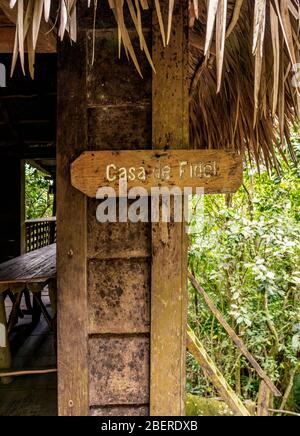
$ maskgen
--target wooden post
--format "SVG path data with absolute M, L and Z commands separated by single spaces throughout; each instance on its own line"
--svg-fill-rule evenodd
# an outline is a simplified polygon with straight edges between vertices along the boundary
M 59 123 L 57 139 L 57 198 L 58 202 L 57 219 L 57 246 L 58 298 L 58 384 L 59 414 L 64 416 L 73 415 L 88 415 L 88 348 L 87 323 L 88 319 L 87 310 L 86 261 L 86 197 L 70 185 L 70 165 L 79 152 L 87 145 L 86 96 L 86 49 L 87 42 L 85 33 L 78 35 L 78 43 L 70 47 L 69 42 L 65 42 L 59 53 L 58 84 L 58 111 Z
M 100 202 L 94 199 L 89 199 L 87 205 L 88 228 L 87 249 L 88 319 L 89 347 L 89 392 L 90 414 L 97 416 L 122 415 L 149 415 L 149 395 L 150 379 L 149 374 L 150 348 L 149 337 L 150 329 L 151 255 L 151 227 L 149 223 L 115 222 L 99 223 L 96 218 L 96 212 Z M 151 149 L 151 71 L 146 58 L 140 50 L 139 41 L 134 31 L 130 33 L 143 74 L 143 80 L 139 75 L 122 50 L 121 59 L 117 59 L 119 41 L 117 28 L 111 11 L 106 12 L 107 2 L 100 2 L 98 16 L 108 24 L 106 29 L 100 25 L 95 33 L 95 66 L 88 65 L 88 87 L 89 149 L 93 151 L 128 149 Z M 88 37 L 91 56 L 93 43 L 92 26 Z M 126 208 L 124 200 L 121 204 L 122 211 Z M 149 33 L 145 36 L 149 39 Z
M 4 298 L 3 293 L 0 289 L 0 336 L 1 334 L 0 343 L 0 370 L 6 369 L 6 370 L 10 368 L 11 364 L 11 358 L 10 349 L 8 345 L 7 323 L 5 311 Z M 10 382 L 12 378 L 4 377 L 1 378 L 1 382 L 6 384 Z
M 23 217 L 25 209 L 24 200 L 24 174 L 21 163 L 19 159 L 10 159 L 5 156 L 0 156 L 0 189 L 1 199 L 0 228 L 6 230 L 1 232 L 0 237 L 0 263 L 21 254 L 22 239 L 23 235 L 22 233 Z M 4 297 L 2 292 L 7 289 L 0 289 L 0 334 L 4 328 L 6 337 L 5 339 L 7 347 L 0 347 L 0 369 L 9 369 L 11 365 L 11 356 L 7 333 L 7 323 L 5 311 Z M 2 383 L 8 383 L 13 380 L 8 377 L 2 377 Z
M 95 214 L 100 201 L 89 199 L 71 186 L 70 170 L 71 164 L 84 150 L 151 149 L 151 70 L 146 58 L 140 51 L 138 38 L 130 31 L 143 72 L 143 80 L 124 54 L 118 59 L 119 38 L 115 20 L 107 2 L 100 2 L 94 33 L 93 13 L 86 15 L 86 2 L 78 2 L 79 42 L 71 47 L 68 41 L 59 56 L 58 104 L 57 209 L 58 267 L 58 349 L 59 415 L 90 415 L 99 416 L 122 415 L 149 415 L 150 312 L 151 230 L 149 223 L 99 223 Z M 94 46 L 95 63 L 91 66 Z
M 257 416 L 269 416 L 269 410 L 271 398 L 272 395 L 269 387 L 264 380 L 262 380 L 260 385 L 258 399 L 257 412 Z
M 25 195 L 25 161 L 21 159 L 20 164 L 20 173 L 21 171 L 20 180 L 20 254 L 25 254 L 26 252 L 26 229 L 25 224 L 26 216 Z
M 150 415 L 155 416 L 180 416 L 185 414 L 185 377 L 186 355 L 187 303 L 187 243 L 185 223 L 161 223 L 152 225 L 152 278 L 151 301 L 151 375 L 150 398 Z M 157 73 L 153 77 L 153 148 L 164 149 L 189 148 L 188 62 L 188 0 L 176 2 L 173 19 L 173 24 L 170 42 L 168 47 L 164 49 L 156 15 L 154 13 L 153 34 L 153 59 Z M 169 1 L 165 0 L 161 2 L 163 15 L 167 17 Z

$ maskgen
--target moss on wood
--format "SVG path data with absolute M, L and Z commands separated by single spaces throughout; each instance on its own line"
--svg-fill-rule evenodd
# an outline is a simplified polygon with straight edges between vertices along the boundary
M 232 416 L 232 412 L 229 408 L 224 402 L 212 399 L 204 398 L 190 394 L 188 393 L 186 403 L 186 415 L 189 416 Z

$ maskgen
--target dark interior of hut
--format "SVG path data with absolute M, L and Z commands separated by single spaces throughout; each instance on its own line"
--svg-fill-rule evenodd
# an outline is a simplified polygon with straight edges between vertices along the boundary
M 40 259 L 34 253 L 54 243 L 56 239 L 56 225 L 55 218 L 30 220 L 26 221 L 25 208 L 25 164 L 29 164 L 51 177 L 55 187 L 56 159 L 56 100 L 57 96 L 56 75 L 57 58 L 55 54 L 36 54 L 35 79 L 31 79 L 28 74 L 24 75 L 20 63 L 10 79 L 11 55 L 0 53 L 0 64 L 5 66 L 6 76 L 6 86 L 0 88 L 0 189 L 1 193 L 0 228 L 0 263 L 14 260 L 30 251 L 32 266 Z M 29 371 L 29 375 L 12 377 L 2 377 L 0 385 L 0 416 L 25 415 L 57 415 L 56 339 L 56 329 L 51 314 L 51 303 L 49 297 L 49 285 L 34 295 L 26 285 L 22 292 L 22 296 L 18 305 L 15 289 L 8 289 L 2 294 L 5 301 L 6 316 L 8 327 L 12 371 Z M 42 371 L 41 375 L 34 374 L 35 371 Z

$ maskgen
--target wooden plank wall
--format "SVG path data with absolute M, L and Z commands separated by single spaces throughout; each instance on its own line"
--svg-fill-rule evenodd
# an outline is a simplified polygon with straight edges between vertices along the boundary
M 96 221 L 97 202 L 86 198 L 70 186 L 69 166 L 72 160 L 86 149 L 98 150 L 123 148 L 125 143 L 128 149 L 150 149 L 152 141 L 151 102 L 151 72 L 144 55 L 140 54 L 138 40 L 133 40 L 139 56 L 144 76 L 142 80 L 124 55 L 118 60 L 118 41 L 117 32 L 111 12 L 107 10 L 106 2 L 100 2 L 96 28 L 95 51 L 95 65 L 90 66 L 93 48 L 93 30 L 92 14 L 86 12 L 86 5 L 83 1 L 83 11 L 79 11 L 80 43 L 70 48 L 67 43 L 61 54 L 59 77 L 60 98 L 59 104 L 58 177 L 58 222 L 59 326 L 59 402 L 61 415 L 79 414 L 104 415 L 147 415 L 149 411 L 150 369 L 150 342 L 151 229 L 149 224 L 101 224 Z

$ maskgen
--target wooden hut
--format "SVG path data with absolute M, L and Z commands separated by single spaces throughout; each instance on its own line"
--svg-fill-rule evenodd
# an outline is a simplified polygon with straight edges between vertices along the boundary
M 298 116 L 298 92 L 297 85 L 299 2 L 295 0 L 235 0 L 185 1 L 111 0 L 91 3 L 89 9 L 85 0 L 38 1 L 0 0 L 0 53 L 12 53 L 12 71 L 18 61 L 26 74 L 34 76 L 35 53 L 57 53 L 57 128 L 55 141 L 57 186 L 58 360 L 58 398 L 60 415 L 185 415 L 185 368 L 187 317 L 187 238 L 184 223 L 99 223 L 96 219 L 97 199 L 85 195 L 83 187 L 88 175 L 80 164 L 71 181 L 71 166 L 83 152 L 120 151 L 139 151 L 151 157 L 176 151 L 203 158 L 202 149 L 210 150 L 210 161 L 221 163 L 228 158 L 222 183 L 212 188 L 207 184 L 207 192 L 229 192 L 238 188 L 241 178 L 240 156 L 251 162 L 279 168 L 275 150 L 283 154 L 290 152 L 289 133 Z M 1 165 L 17 180 L 21 180 L 18 160 L 27 151 L 22 148 L 15 160 L 2 161 L 8 151 L 1 152 Z M 16 200 L 9 212 L 20 218 L 20 184 L 11 187 L 9 198 Z M 20 220 L 14 230 L 16 246 L 20 247 Z M 0 365 L 5 367 L 6 361 L 0 348 Z M 14 221 L 6 215 L 11 227 Z

